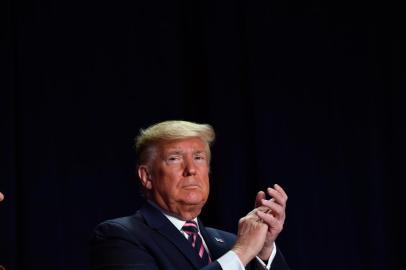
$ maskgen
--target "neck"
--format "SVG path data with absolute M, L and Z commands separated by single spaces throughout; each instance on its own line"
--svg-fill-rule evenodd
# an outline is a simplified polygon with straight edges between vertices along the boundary
M 182 205 L 167 206 L 166 204 L 158 202 L 149 198 L 149 202 L 160 210 L 166 214 L 177 218 L 185 221 L 194 219 L 200 215 L 202 207 L 201 205 Z

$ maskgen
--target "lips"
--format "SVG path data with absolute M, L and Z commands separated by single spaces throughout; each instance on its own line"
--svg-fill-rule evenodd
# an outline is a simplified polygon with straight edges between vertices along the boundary
M 194 184 L 190 184 L 192 185 L 187 185 L 181 187 L 184 189 L 199 189 L 200 187 L 201 186 Z

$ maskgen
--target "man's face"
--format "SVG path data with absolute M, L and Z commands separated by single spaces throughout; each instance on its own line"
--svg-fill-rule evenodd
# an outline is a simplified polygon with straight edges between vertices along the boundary
M 157 146 L 157 153 L 154 159 L 148 167 L 150 176 L 150 186 L 146 188 L 149 190 L 150 198 L 162 208 L 175 215 L 183 219 L 191 219 L 198 215 L 207 200 L 209 192 L 209 159 L 206 144 L 199 138 L 186 139 L 162 142 Z

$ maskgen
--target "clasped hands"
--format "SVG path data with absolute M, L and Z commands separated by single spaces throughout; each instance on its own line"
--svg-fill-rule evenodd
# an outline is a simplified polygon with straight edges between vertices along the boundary
M 266 197 L 265 192 L 261 191 L 257 194 L 255 202 L 255 209 L 239 220 L 237 239 L 235 244 L 232 249 L 240 259 L 244 266 L 248 264 L 253 258 L 257 256 L 263 260 L 268 260 L 272 253 L 275 241 L 280 232 L 282 231 L 285 219 L 285 214 L 286 202 L 288 198 L 284 190 L 279 185 L 275 184 L 272 188 L 267 188 L 267 194 L 272 198 L 267 200 Z

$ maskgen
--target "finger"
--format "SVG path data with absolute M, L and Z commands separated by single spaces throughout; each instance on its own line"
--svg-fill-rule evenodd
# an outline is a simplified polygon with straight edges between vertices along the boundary
M 276 184 L 275 183 L 274 188 L 280 192 L 285 198 L 287 201 L 288 197 L 286 193 L 282 187 L 280 185 Z
M 4 197 L 4 196 L 0 191 L 0 202 L 3 201 Z
M 271 210 L 272 211 L 265 211 L 265 213 L 267 213 L 271 214 L 277 218 L 283 218 L 285 215 L 285 208 L 281 205 L 273 201 L 267 200 L 263 200 L 262 203 L 262 205 L 267 207 L 267 208 Z
M 265 212 L 269 209 L 268 207 L 264 206 L 260 206 L 256 208 L 251 211 L 243 218 L 248 219 L 258 220 L 258 215 L 257 217 L 256 212 L 260 211 Z
M 266 198 L 265 192 L 261 191 L 259 191 L 256 196 L 255 203 L 255 207 L 259 207 L 261 204 L 261 200 Z
M 277 190 L 273 188 L 268 188 L 267 191 L 269 195 L 270 196 L 278 203 L 284 206 L 285 206 L 287 198 L 281 193 Z
M 277 219 L 273 216 L 269 214 L 268 214 L 258 211 L 257 214 L 260 219 L 266 224 L 270 227 L 273 228 L 277 227 L 279 223 L 278 219 Z

